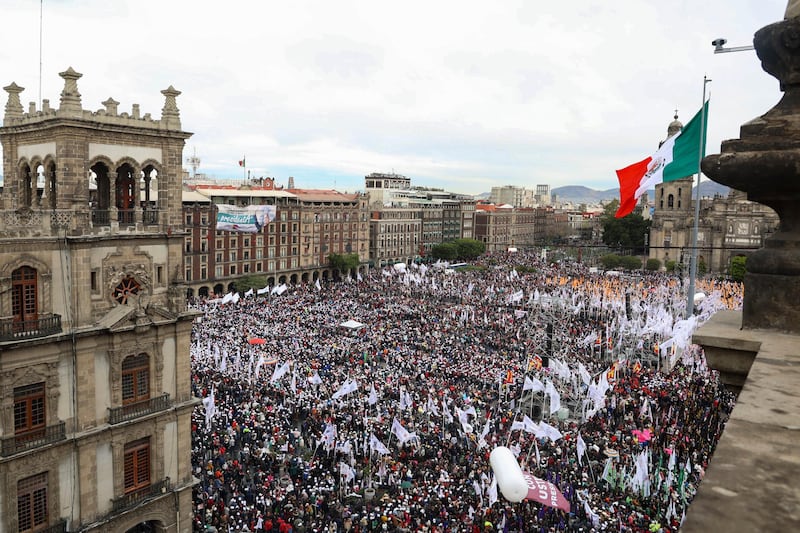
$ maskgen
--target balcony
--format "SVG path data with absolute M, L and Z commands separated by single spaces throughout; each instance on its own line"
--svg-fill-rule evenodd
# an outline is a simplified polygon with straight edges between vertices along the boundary
M 118 221 L 120 225 L 129 226 L 135 224 L 135 209 L 118 209 Z
M 109 424 L 116 424 L 168 409 L 171 405 L 169 393 L 164 393 L 161 395 L 150 399 L 113 408 L 108 408 L 109 414 Z
M 94 209 L 91 213 L 92 224 L 96 226 L 110 226 L 110 211 L 106 209 Z
M 24 451 L 40 447 L 66 439 L 65 430 L 65 423 L 62 421 L 54 425 L 48 426 L 42 429 L 1 439 L 0 442 L 0 455 L 6 457 Z
M 118 513 L 131 508 L 141 503 L 165 494 L 171 490 L 171 486 L 170 477 L 166 478 L 137 491 L 126 494 L 118 498 L 112 499 L 112 513 Z
M 143 224 L 148 225 L 154 225 L 158 224 L 159 217 L 157 210 L 149 209 L 145 209 L 143 212 Z
M 25 340 L 53 335 L 61 332 L 61 315 L 55 314 L 48 314 L 33 320 L 17 320 L 13 317 L 8 317 L 0 318 L 0 342 L 5 341 Z

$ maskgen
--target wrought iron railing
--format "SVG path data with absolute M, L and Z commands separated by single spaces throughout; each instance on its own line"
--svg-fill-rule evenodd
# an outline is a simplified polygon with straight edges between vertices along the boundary
M 47 314 L 33 320 L 18 320 L 12 317 L 0 318 L 0 341 L 21 340 L 42 337 L 62 332 L 61 323 L 61 315 L 55 314 Z
M 109 414 L 109 423 L 113 425 L 129 420 L 167 409 L 171 406 L 170 396 L 167 392 L 161 395 L 150 399 L 113 408 L 108 408 Z
M 135 209 L 118 209 L 118 221 L 120 225 L 133 225 L 135 222 Z
M 159 214 L 158 210 L 148 209 L 143 210 L 143 223 L 146 225 L 153 225 L 158 224 Z
M 134 492 L 128 493 L 118 498 L 112 499 L 112 513 L 117 513 L 135 506 L 146 500 L 152 499 L 168 492 L 171 490 L 171 486 L 170 477 L 166 478 Z
M 4 438 L 0 442 L 0 455 L 5 456 L 9 456 L 27 450 L 39 447 L 66 439 L 65 426 L 65 422 L 61 421 L 58 423 L 39 430 Z
M 110 225 L 110 211 L 106 209 L 93 209 L 92 211 L 92 215 L 91 219 L 94 226 L 106 226 Z

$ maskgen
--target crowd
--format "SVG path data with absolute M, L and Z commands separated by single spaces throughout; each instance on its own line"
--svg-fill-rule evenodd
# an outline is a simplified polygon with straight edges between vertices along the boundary
M 683 317 L 686 305 L 680 281 L 663 273 L 610 277 L 573 263 L 552 265 L 522 253 L 487 256 L 477 263 L 478 269 L 455 272 L 438 266 L 377 269 L 363 279 L 293 286 L 282 294 L 195 301 L 202 313 L 192 331 L 193 392 L 204 400 L 192 416 L 193 466 L 196 477 L 194 531 L 322 532 L 419 531 L 442 532 L 677 531 L 735 401 L 705 364 L 701 348 L 690 344 L 691 330 L 719 308 L 741 306 L 742 285 L 701 279 L 697 286 L 706 296 L 692 317 Z M 510 504 L 498 491 L 488 456 L 495 446 L 509 446 L 524 470 L 557 486 L 570 504 L 569 512 L 530 501 Z

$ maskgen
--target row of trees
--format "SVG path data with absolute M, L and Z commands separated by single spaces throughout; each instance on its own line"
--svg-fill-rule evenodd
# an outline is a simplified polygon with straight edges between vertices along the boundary
M 430 254 L 435 259 L 440 259 L 446 261 L 457 261 L 455 260 L 467 261 L 476 259 L 482 255 L 485 251 L 485 243 L 474 239 L 457 239 L 453 241 L 440 244 L 433 247 Z

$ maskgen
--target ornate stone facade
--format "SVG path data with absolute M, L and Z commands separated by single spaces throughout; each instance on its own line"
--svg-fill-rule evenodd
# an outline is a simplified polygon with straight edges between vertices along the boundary
M 44 100 L 41 111 L 33 103 L 25 113 L 19 99 L 24 89 L 13 82 L 5 87 L 8 96 L 0 134 L 5 182 L 0 199 L 0 481 L 5 489 L 0 504 L 0 531 L 30 531 L 63 526 L 68 531 L 124 531 L 148 520 L 156 531 L 191 532 L 191 516 L 190 412 L 197 403 L 190 389 L 189 338 L 194 313 L 187 311 L 183 275 L 181 176 L 182 149 L 190 133 L 182 131 L 176 98 L 180 93 L 171 87 L 163 91 L 165 102 L 160 121 L 141 113 L 135 103 L 130 113 L 119 111 L 119 103 L 109 97 L 100 111 L 83 110 L 78 84 L 81 75 L 70 68 L 60 74 L 65 82 L 58 110 Z

